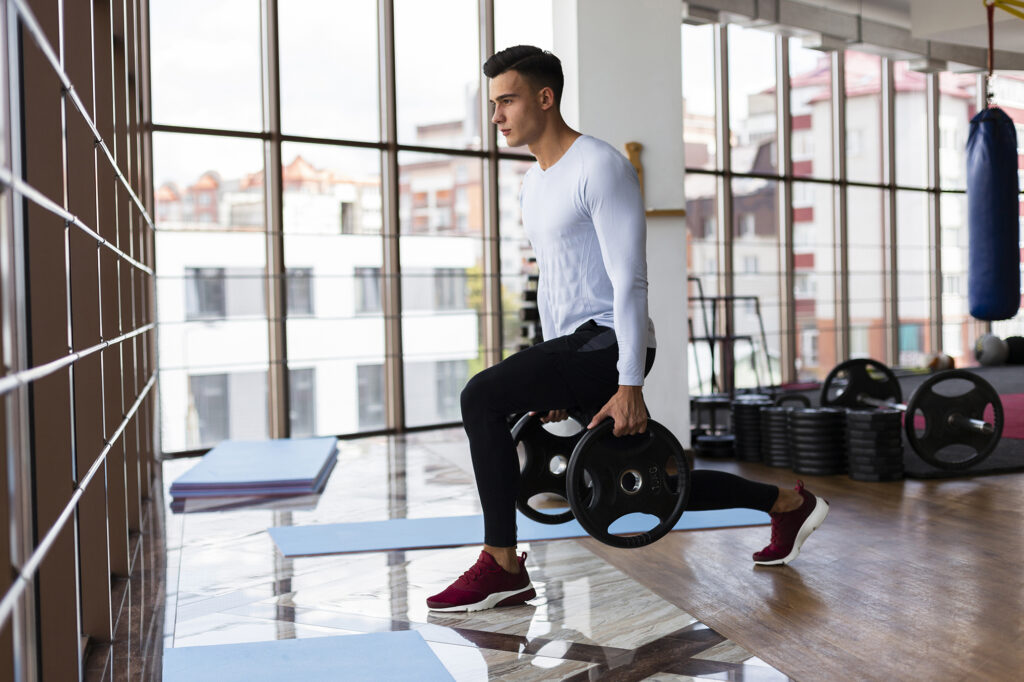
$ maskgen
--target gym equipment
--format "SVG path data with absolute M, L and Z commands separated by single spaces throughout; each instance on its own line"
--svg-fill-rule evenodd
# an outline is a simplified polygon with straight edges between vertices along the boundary
M 1018 365 L 1024 364 L 1024 337 L 1020 336 L 1010 336 L 1005 339 L 1007 346 L 1008 353 L 1005 364 Z
M 531 505 L 531 498 L 540 494 L 548 494 L 566 498 L 565 473 L 571 456 L 584 431 L 584 425 L 574 417 L 570 417 L 580 428 L 574 435 L 559 435 L 546 428 L 539 416 L 527 413 L 521 417 L 512 429 L 512 436 L 520 455 L 520 484 L 516 505 L 520 512 L 532 520 L 549 524 L 565 523 L 573 518 L 572 511 L 549 513 Z
M 938 468 L 957 470 L 967 469 L 986 458 L 993 450 L 1001 438 L 1004 415 L 999 395 L 989 383 L 975 374 L 962 370 L 952 370 L 930 377 L 915 391 L 906 407 L 904 426 L 909 444 L 925 461 Z M 954 381 L 967 383 L 972 386 L 968 391 L 955 395 L 947 395 L 936 390 L 938 385 Z M 992 423 L 984 420 L 989 409 L 992 414 Z M 918 425 L 918 419 L 922 419 L 924 424 Z
M 762 454 L 764 463 L 770 466 L 792 468 L 792 454 L 790 446 L 788 427 L 789 414 L 796 408 L 782 405 L 761 408 L 761 432 Z
M 734 442 L 734 449 L 736 458 L 741 461 L 762 462 L 761 413 L 761 408 L 776 405 L 770 396 L 762 394 L 744 394 L 736 397 L 732 404 L 732 423 L 735 437 Z
M 531 520 L 546 524 L 563 524 L 575 518 L 588 533 L 607 544 L 618 547 L 639 547 L 652 543 L 673 528 L 684 510 L 689 490 L 689 467 L 683 448 L 668 429 L 650 419 L 645 433 L 632 436 L 615 437 L 612 433 L 613 423 L 610 419 L 590 430 L 584 428 L 589 415 L 573 412 L 569 417 L 579 425 L 579 431 L 570 435 L 559 435 L 544 427 L 537 415 L 525 414 L 513 428 L 512 435 L 520 454 L 521 466 L 520 487 L 516 502 L 518 510 Z M 617 534 L 608 529 L 616 520 L 630 513 L 642 513 L 657 517 L 659 522 L 654 528 L 634 534 Z M 545 493 L 565 498 L 571 506 L 569 510 L 549 513 L 531 505 L 531 497 Z
M 964 370 L 951 370 L 932 375 L 917 389 L 908 404 L 901 404 L 902 395 L 898 381 L 892 371 L 880 362 L 869 359 L 853 359 L 840 364 L 829 373 L 822 388 L 821 405 L 855 408 L 884 407 L 904 411 L 904 428 L 909 444 L 920 457 L 937 468 L 952 470 L 968 469 L 988 456 L 1000 441 L 1003 425 L 1003 408 L 997 392 L 983 378 Z M 971 386 L 970 390 L 955 392 L 965 382 Z M 992 422 L 985 419 L 991 410 Z
M 612 433 L 613 421 L 606 420 L 589 431 L 579 440 L 569 462 L 566 480 L 567 496 L 576 519 L 589 534 L 608 545 L 623 548 L 633 548 L 647 545 L 659 539 L 672 529 L 684 511 L 690 490 L 690 472 L 683 448 L 669 430 L 657 422 L 648 420 L 646 433 L 616 438 Z M 648 531 L 633 535 L 618 535 L 610 531 L 610 525 L 619 518 L 632 513 L 655 515 L 660 522 Z
M 993 334 L 984 334 L 977 339 L 974 350 L 975 358 L 984 366 L 997 366 L 1005 363 L 1009 354 L 1009 347 L 1006 341 L 999 337 Z
M 974 317 L 983 320 L 998 320 L 1012 318 L 1020 306 L 1019 195 L 1017 138 L 1013 120 L 999 108 L 990 106 L 979 112 L 971 121 L 966 153 L 967 160 L 968 240 L 969 249 L 968 294 L 969 313 Z
M 933 352 L 927 356 L 925 366 L 932 371 L 940 371 L 952 369 L 955 367 L 955 363 L 952 357 L 944 353 Z
M 862 481 L 879 481 L 900 480 L 904 477 L 902 432 L 901 430 L 903 413 L 897 409 L 880 408 L 873 410 L 849 410 L 846 415 L 847 454 L 849 475 L 852 479 Z
M 841 474 L 846 471 L 844 426 L 846 410 L 830 407 L 822 408 L 797 408 L 789 412 L 789 441 L 792 454 L 792 468 L 794 472 L 813 475 L 828 475 Z

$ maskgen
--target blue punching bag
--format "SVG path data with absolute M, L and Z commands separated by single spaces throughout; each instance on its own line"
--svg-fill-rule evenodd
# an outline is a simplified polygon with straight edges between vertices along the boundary
M 1013 121 L 1000 108 L 990 107 L 981 111 L 972 119 L 967 147 L 967 183 L 969 252 L 968 299 L 970 315 L 981 320 L 998 320 L 1012 318 L 1020 306 L 1019 190 L 1017 140 Z

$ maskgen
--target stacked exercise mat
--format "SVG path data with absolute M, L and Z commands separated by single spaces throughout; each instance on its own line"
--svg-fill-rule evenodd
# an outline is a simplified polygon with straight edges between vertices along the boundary
M 315 494 L 322 491 L 336 460 L 337 439 L 332 437 L 299 439 L 282 439 L 263 441 L 224 441 L 205 454 L 194 467 L 176 479 L 170 487 L 173 511 L 183 511 L 186 499 L 237 498 L 269 498 Z

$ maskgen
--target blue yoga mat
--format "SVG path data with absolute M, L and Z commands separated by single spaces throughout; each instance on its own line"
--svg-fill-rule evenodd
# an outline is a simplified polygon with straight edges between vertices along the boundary
M 163 682 L 251 682 L 255 680 L 300 680 L 304 682 L 335 682 L 339 680 L 379 680 L 416 682 L 440 680 L 449 681 L 453 678 L 419 633 L 411 630 L 357 635 L 321 637 L 225 645 L 200 646 L 165 649 L 163 655 Z
M 483 539 L 483 516 L 444 517 L 298 526 L 272 527 L 268 531 L 283 556 L 290 557 L 363 552 L 434 548 L 480 544 Z M 767 524 L 770 520 L 767 513 L 748 509 L 721 510 L 685 512 L 673 530 L 690 530 Z M 586 532 L 576 520 L 557 525 L 549 525 L 536 522 L 517 512 L 518 540 L 522 542 L 586 537 Z M 643 532 L 654 526 L 653 517 L 630 515 L 616 521 L 609 529 L 612 533 Z
M 272 494 L 297 494 L 315 491 L 322 487 L 334 462 L 337 450 L 337 438 L 280 439 L 263 441 L 223 441 L 204 455 L 196 465 L 176 479 L 169 490 L 174 497 Z

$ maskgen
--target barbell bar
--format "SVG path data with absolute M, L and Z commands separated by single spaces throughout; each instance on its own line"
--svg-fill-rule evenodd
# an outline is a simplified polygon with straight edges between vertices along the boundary
M 902 393 L 898 380 L 889 368 L 877 361 L 869 359 L 853 359 L 837 365 L 826 378 L 822 388 L 821 405 L 850 408 L 885 407 L 904 411 L 904 429 L 912 449 L 927 462 L 938 468 L 960 471 L 974 466 L 991 454 L 1001 438 L 1003 423 L 1003 408 L 997 392 L 988 382 L 976 374 L 961 370 L 949 370 L 931 376 L 916 390 L 907 404 L 901 403 Z M 943 383 L 965 382 L 972 386 L 968 391 L 952 395 L 941 394 L 936 387 Z M 986 420 L 986 410 L 991 410 L 992 421 Z M 923 425 L 917 424 L 918 416 L 923 420 Z

